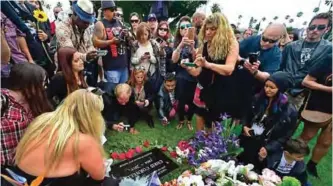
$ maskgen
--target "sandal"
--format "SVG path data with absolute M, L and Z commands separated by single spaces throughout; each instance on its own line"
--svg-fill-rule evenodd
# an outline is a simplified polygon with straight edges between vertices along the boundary
M 184 123 L 184 121 L 180 121 L 178 125 L 177 124 L 177 129 L 181 129 L 183 127 Z
M 193 129 L 191 121 L 187 121 L 187 126 L 190 131 L 194 130 Z

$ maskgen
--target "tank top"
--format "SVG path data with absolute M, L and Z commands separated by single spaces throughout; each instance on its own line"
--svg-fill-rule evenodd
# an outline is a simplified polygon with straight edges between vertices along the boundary
M 120 69 L 127 68 L 128 64 L 127 50 L 125 41 L 118 44 L 111 44 L 111 45 L 104 48 L 102 48 L 102 50 L 106 50 L 108 51 L 107 55 L 102 57 L 103 63 L 103 67 L 105 71 L 108 71 Z M 115 35 L 120 33 L 122 29 L 122 25 L 118 20 L 114 19 L 111 21 L 104 19 L 103 18 L 102 22 L 104 26 L 107 39 L 107 40 L 111 40 Z

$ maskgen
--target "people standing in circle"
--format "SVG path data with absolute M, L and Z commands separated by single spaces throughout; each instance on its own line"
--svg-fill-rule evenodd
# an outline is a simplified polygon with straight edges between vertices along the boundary
M 177 26 L 177 30 L 174 43 L 175 49 L 172 56 L 172 60 L 174 64 L 179 64 L 176 70 L 177 86 L 177 94 L 179 97 L 178 112 L 179 122 L 177 128 L 178 129 L 182 128 L 185 123 L 185 115 L 187 120 L 186 124 L 189 130 L 193 130 L 192 123 L 191 123 L 194 112 L 195 107 L 193 103 L 194 93 L 196 86 L 197 82 L 195 78 L 189 74 L 186 70 L 186 66 L 184 66 L 184 62 L 193 62 L 195 58 L 196 52 L 195 30 L 192 26 L 191 21 L 191 17 L 185 16 L 180 18 L 179 24 Z M 186 113 L 185 109 L 186 104 L 188 108 Z
M 248 107 L 249 111 L 243 122 L 243 132 L 240 136 L 240 146 L 244 148 L 244 152 L 239 156 L 239 160 L 245 164 L 252 163 L 259 172 L 263 168 L 263 162 L 267 156 L 271 156 L 274 152 L 279 151 L 292 136 L 297 127 L 298 112 L 294 106 L 289 102 L 285 91 L 292 86 L 291 76 L 284 72 L 276 72 L 269 77 L 266 81 L 263 90 L 254 97 L 252 105 Z
M 130 78 L 128 82 L 128 83 L 132 88 L 134 93 L 136 106 L 137 105 L 139 107 L 140 113 L 139 112 L 140 117 L 144 118 L 147 123 L 149 127 L 154 128 L 154 123 L 152 115 L 149 113 L 151 112 L 154 98 L 154 92 L 152 87 L 150 83 L 147 79 L 147 76 L 145 70 L 143 66 L 136 66 L 133 70 Z
M 47 79 L 47 74 L 43 68 L 35 64 L 27 63 L 23 63 L 19 64 L 15 64 L 11 69 L 9 77 L 9 89 L 1 89 L 1 155 L 1 166 L 10 166 L 14 165 L 14 160 L 15 150 L 18 144 L 32 120 L 41 114 L 52 111 L 52 107 L 47 98 L 45 90 L 45 82 Z
M 47 89 L 47 94 L 49 99 L 55 106 L 60 104 L 65 97 L 76 90 L 84 88 L 89 88 L 84 78 L 84 63 L 81 57 L 79 52 L 75 49 L 70 47 L 63 47 L 58 50 L 58 61 L 60 70 L 51 80 Z

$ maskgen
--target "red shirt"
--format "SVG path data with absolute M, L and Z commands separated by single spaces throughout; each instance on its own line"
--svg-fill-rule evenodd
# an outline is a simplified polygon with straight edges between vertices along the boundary
M 28 111 L 11 96 L 8 89 L 1 89 L 1 112 L 3 111 L 1 118 L 1 124 L 0 128 L 1 132 L 1 165 L 13 165 L 14 162 L 15 150 L 18 144 L 29 124 L 34 118 L 32 112 Z M 4 104 L 3 96 L 7 97 L 7 104 Z

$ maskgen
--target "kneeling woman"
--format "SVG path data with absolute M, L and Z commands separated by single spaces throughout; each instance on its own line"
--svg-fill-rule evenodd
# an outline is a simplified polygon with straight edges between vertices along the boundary
M 148 124 L 149 127 L 153 128 L 154 124 L 153 119 L 149 112 L 151 111 L 152 107 L 152 102 L 154 99 L 153 94 L 154 96 L 154 92 L 152 87 L 149 81 L 147 81 L 147 77 L 145 72 L 145 68 L 142 66 L 136 66 L 134 70 L 132 72 L 130 79 L 128 83 L 132 88 L 134 93 L 135 101 L 136 104 L 139 108 L 140 112 L 140 116 L 144 118 Z
M 288 102 L 288 98 L 284 93 L 291 85 L 290 79 L 287 73 L 283 72 L 276 72 L 266 80 L 264 88 L 260 93 L 256 95 L 246 118 L 243 122 L 243 133 L 240 137 L 240 145 L 244 148 L 244 152 L 240 155 L 239 160 L 245 163 L 253 163 L 259 172 L 262 168 L 262 163 L 268 154 L 281 149 L 285 142 L 291 137 L 297 126 L 298 113 L 295 107 Z
M 80 185 L 90 185 L 88 181 L 101 182 L 104 180 L 105 171 L 103 158 L 103 147 L 101 141 L 101 137 L 105 129 L 104 121 L 101 112 L 104 108 L 102 98 L 86 90 L 82 89 L 76 91 L 69 95 L 59 107 L 54 111 L 43 114 L 35 119 L 29 126 L 17 148 L 15 162 L 17 167 L 14 172 L 26 178 L 29 185 L 37 177 L 43 176 L 43 182 L 39 185 L 63 185 L 61 186 L 69 185 L 73 186 Z M 86 178 L 88 173 L 91 178 Z
M 84 63 L 81 59 L 79 54 L 76 49 L 69 47 L 63 47 L 58 50 L 58 60 L 61 72 L 57 73 L 51 80 L 47 90 L 48 97 L 54 105 L 57 105 L 69 94 L 80 88 L 87 88 L 88 86 L 84 78 L 83 73 L 84 67 Z

